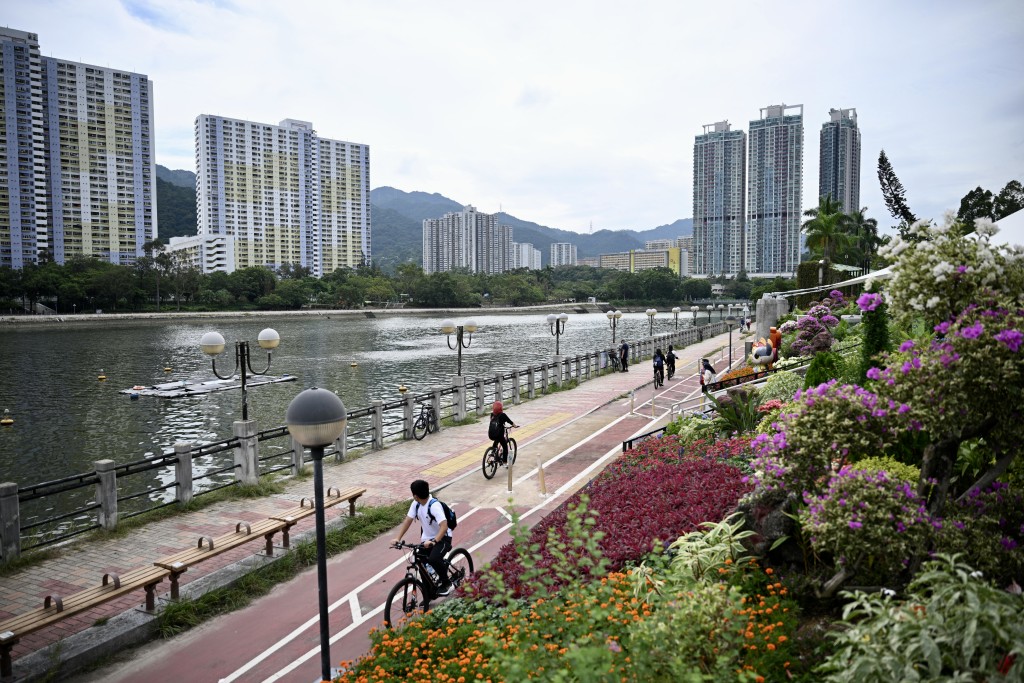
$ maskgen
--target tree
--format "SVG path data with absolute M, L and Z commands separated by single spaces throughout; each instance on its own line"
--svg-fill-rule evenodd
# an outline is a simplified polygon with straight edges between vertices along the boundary
M 866 218 L 867 207 L 863 207 L 848 214 L 845 227 L 852 238 L 853 245 L 856 249 L 862 269 L 866 271 L 870 270 L 873 257 L 880 245 L 877 220 L 872 218 Z
M 962 198 L 957 216 L 958 220 L 966 226 L 968 232 L 973 232 L 975 219 L 980 218 L 994 219 L 995 217 L 992 192 L 979 187 L 969 192 Z
M 906 231 L 918 218 L 911 212 L 906 201 L 904 188 L 895 173 L 883 149 L 880 153 L 878 163 L 878 176 L 884 200 L 891 215 L 902 222 L 899 230 L 901 235 L 905 235 Z
M 844 229 L 846 216 L 842 212 L 840 203 L 827 195 L 819 199 L 819 205 L 803 212 L 810 219 L 803 223 L 802 229 L 807 235 L 807 246 L 820 252 L 827 264 L 832 262 L 836 253 L 848 248 L 850 240 Z
M 1024 209 L 1024 187 L 1019 180 L 1011 180 L 996 196 L 994 200 L 994 218 L 998 220 Z

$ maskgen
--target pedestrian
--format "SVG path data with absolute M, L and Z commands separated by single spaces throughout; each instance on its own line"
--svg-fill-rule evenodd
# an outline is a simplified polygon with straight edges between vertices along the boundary
M 395 544 L 399 544 L 413 522 L 417 519 L 421 525 L 421 542 L 429 552 L 426 561 L 434 570 L 441 583 L 437 595 L 445 596 L 451 593 L 453 586 L 448 580 L 447 573 L 444 564 L 444 558 L 452 546 L 452 532 L 448 527 L 448 521 L 442 505 L 437 499 L 431 497 L 428 481 L 416 480 L 411 483 L 410 488 L 414 499 L 394 541 Z
M 748 316 L 745 320 L 746 329 L 749 333 L 750 330 L 751 324 L 751 318 L 749 317 Z
M 620 361 L 622 368 L 622 372 L 628 372 L 629 346 L 626 340 L 623 340 L 619 350 L 620 356 Z
M 495 401 L 492 407 L 492 413 L 490 417 L 488 431 L 488 437 L 497 444 L 500 443 L 502 447 L 502 453 L 501 460 L 502 464 L 507 463 L 507 458 L 509 442 L 505 427 L 506 423 L 512 427 L 517 427 L 513 420 L 503 411 L 503 405 L 501 401 Z
M 707 358 L 701 359 L 702 367 L 701 380 L 702 390 L 707 392 L 707 386 L 713 384 L 716 380 L 716 374 L 715 370 Z
M 677 357 L 673 351 L 673 346 L 669 344 L 667 353 L 665 356 L 665 360 L 667 367 L 667 376 L 671 380 L 675 372 L 675 365 Z

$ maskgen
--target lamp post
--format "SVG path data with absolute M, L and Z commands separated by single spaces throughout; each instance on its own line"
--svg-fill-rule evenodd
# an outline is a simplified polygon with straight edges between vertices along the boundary
M 560 355 L 559 341 L 561 336 L 564 332 L 566 322 L 569 316 L 564 312 L 557 315 L 552 313 L 546 316 L 546 320 L 549 325 L 550 333 L 555 337 L 556 345 L 555 356 Z
M 447 342 L 450 349 L 458 351 L 457 370 L 457 376 L 461 376 L 462 354 L 462 349 L 470 347 L 472 340 L 472 333 L 478 329 L 474 320 L 470 319 L 466 320 L 463 325 L 456 326 L 454 322 L 450 319 L 444 319 L 441 325 L 441 331 L 447 335 Z M 453 346 L 451 342 L 451 336 L 454 332 L 456 336 L 456 344 Z M 468 338 L 465 337 L 465 333 L 468 333 Z
M 677 306 L 671 309 L 674 319 L 674 329 L 678 332 L 678 322 L 681 308 Z
M 654 318 L 657 313 L 657 310 L 653 308 L 648 308 L 645 312 L 649 319 L 649 336 L 653 336 L 653 322 Z
M 720 304 L 716 307 L 719 313 L 720 320 L 724 319 L 723 318 L 724 305 Z
M 73 309 L 73 315 L 76 314 L 77 310 L 77 304 L 73 303 L 72 305 Z
M 697 315 L 699 310 L 699 306 L 695 305 L 693 305 L 690 309 L 692 313 L 693 317 L 693 325 L 696 326 L 697 322 Z
M 823 277 L 825 261 L 823 260 L 819 260 L 819 268 L 818 272 L 819 278 L 818 277 L 819 283 L 819 287 L 823 285 Z
M 616 332 L 617 322 L 622 316 L 621 311 L 617 310 L 612 311 L 610 310 L 605 313 L 612 331 L 612 344 L 614 347 L 616 340 Z
M 324 514 L 322 461 L 325 448 L 344 432 L 347 416 L 345 407 L 340 398 L 330 391 L 313 387 L 300 393 L 292 400 L 287 409 L 285 420 L 289 432 L 302 446 L 310 448 L 314 466 L 314 490 L 317 560 L 320 639 L 322 681 L 329 681 L 333 679 L 330 662 L 330 644 L 326 558 L 325 518 Z
M 714 309 L 714 305 L 710 304 L 709 303 L 706 307 L 708 314 L 708 323 L 710 324 L 711 320 L 712 312 Z
M 732 357 L 733 359 L 732 351 L 733 353 L 732 340 L 732 327 L 736 324 L 737 320 L 734 316 L 731 315 L 724 319 L 728 327 L 729 333 L 729 352 L 730 350 L 728 367 L 731 371 Z
M 225 348 L 225 339 L 220 333 L 211 331 L 204 334 L 200 341 L 201 350 L 212 358 L 212 368 L 216 377 L 225 380 L 231 379 L 240 372 L 242 397 L 242 421 L 248 421 L 247 392 L 247 374 L 258 375 L 266 375 L 271 367 L 272 351 L 280 344 L 280 336 L 273 328 L 266 328 L 259 333 L 257 341 L 258 345 L 267 352 L 267 365 L 263 371 L 257 371 L 251 368 L 251 356 L 248 341 L 235 341 L 235 368 L 229 375 L 225 376 L 218 373 L 216 367 L 216 356 L 223 352 Z

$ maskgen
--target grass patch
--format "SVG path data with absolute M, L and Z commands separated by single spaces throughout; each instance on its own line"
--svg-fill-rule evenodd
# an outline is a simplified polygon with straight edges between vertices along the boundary
M 292 551 L 277 561 L 247 574 L 232 586 L 214 590 L 194 600 L 185 599 L 168 605 L 160 615 L 158 628 L 161 637 L 168 638 L 191 628 L 215 616 L 242 608 L 270 591 L 274 586 L 289 580 L 302 571 L 316 563 L 316 544 L 310 540 L 295 545 Z M 359 516 L 348 520 L 344 527 L 327 531 L 326 539 L 327 555 L 331 556 L 356 547 L 373 539 L 398 525 L 408 511 L 408 501 L 404 500 L 387 506 L 361 508 Z
M 479 423 L 481 419 L 480 417 L 467 411 L 466 417 L 462 420 L 458 420 L 454 417 L 444 418 L 441 422 L 442 425 L 448 427 L 455 427 Z
M 34 566 L 59 555 L 59 551 L 55 549 L 46 549 L 44 550 L 31 550 L 16 559 L 6 562 L 0 563 L 0 577 L 4 577 L 15 574 L 27 568 Z

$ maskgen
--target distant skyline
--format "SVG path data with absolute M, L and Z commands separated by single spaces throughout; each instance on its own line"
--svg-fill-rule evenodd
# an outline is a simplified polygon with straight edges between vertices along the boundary
M 1010 179 L 1024 180 L 1024 4 L 1016 0 L 885 2 L 694 3 L 658 0 L 633 5 L 611 2 L 419 3 L 409 0 L 276 3 L 262 0 L 39 0 L 7 4 L 2 20 L 9 27 L 39 34 L 41 54 L 147 74 L 154 86 L 156 162 L 169 168 L 195 170 L 194 120 L 201 113 L 276 124 L 287 117 L 310 121 L 321 136 L 371 146 L 371 186 L 438 193 L 488 213 L 502 211 L 554 228 L 585 233 L 602 229 L 646 229 L 692 216 L 692 146 L 703 125 L 727 119 L 745 132 L 764 106 L 783 104 L 805 106 L 803 208 L 815 205 L 818 189 L 818 134 L 831 108 L 856 108 L 863 137 L 861 203 L 883 228 L 896 224 L 884 207 L 876 176 L 877 156 L 884 147 L 917 216 L 939 219 L 976 185 L 997 193 Z

